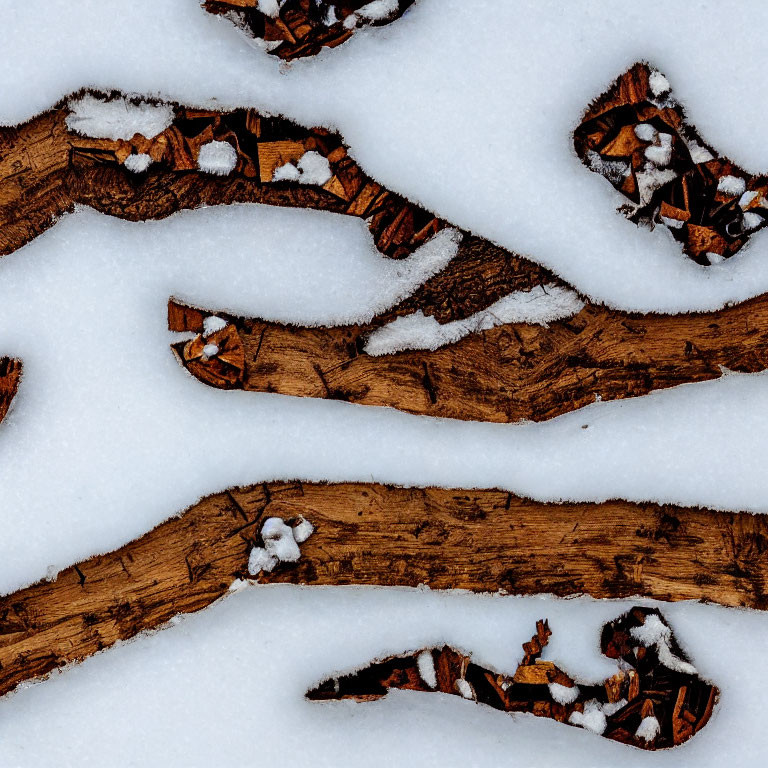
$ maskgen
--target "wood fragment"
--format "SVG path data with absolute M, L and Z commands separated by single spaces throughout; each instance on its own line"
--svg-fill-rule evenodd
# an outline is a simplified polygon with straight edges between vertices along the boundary
M 664 666 L 655 647 L 647 648 L 632 640 L 631 630 L 642 626 L 648 617 L 654 617 L 670 632 L 670 642 L 675 642 L 670 628 L 658 610 L 637 607 L 602 628 L 601 651 L 611 659 L 621 658 L 627 669 L 610 679 L 616 690 L 614 699 L 607 698 L 605 685 L 580 685 L 555 664 L 530 657 L 527 642 L 523 647 L 526 654 L 513 675 L 503 675 L 475 664 L 469 656 L 447 646 L 425 649 L 403 656 L 395 656 L 375 662 L 353 673 L 329 678 L 306 693 L 307 698 L 314 701 L 342 700 L 371 701 L 383 697 L 392 689 L 453 694 L 505 712 L 524 712 L 593 731 L 606 738 L 647 750 L 671 748 L 687 741 L 708 722 L 719 693 L 717 687 L 703 680 L 695 672 L 680 672 Z M 644 731 L 639 727 L 646 718 L 656 719 L 659 732 Z M 584 713 L 600 713 L 590 721 L 584 721 Z M 693 710 L 682 710 L 684 700 L 692 704 Z M 564 688 L 573 691 L 572 697 L 564 696 Z M 686 721 L 681 725 L 680 712 Z
M 205 0 L 203 7 L 211 13 L 224 16 L 233 21 L 250 36 L 263 41 L 269 53 L 287 61 L 315 55 L 325 48 L 333 48 L 345 42 L 362 26 L 378 26 L 390 23 L 401 16 L 416 0 L 398 0 L 393 11 L 379 19 L 369 19 L 357 13 L 370 0 L 285 0 L 280 5 L 278 16 L 274 17 L 258 11 L 258 0 Z

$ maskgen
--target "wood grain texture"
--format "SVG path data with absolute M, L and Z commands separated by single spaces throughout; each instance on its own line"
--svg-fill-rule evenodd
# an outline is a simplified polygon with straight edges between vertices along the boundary
M 44 674 L 146 630 L 161 626 L 176 614 L 198 611 L 226 593 L 234 579 L 246 577 L 250 549 L 261 545 L 260 524 L 270 516 L 290 522 L 303 515 L 315 526 L 315 532 L 302 546 L 298 563 L 284 563 L 257 578 L 262 583 L 407 586 L 521 594 L 587 595 L 612 598 L 640 595 L 665 600 L 693 599 L 763 610 L 768 609 L 768 520 L 762 516 L 613 501 L 602 504 L 542 504 L 496 490 L 477 491 L 391 487 L 373 484 L 315 484 L 293 482 L 263 484 L 212 495 L 115 552 L 94 557 L 61 572 L 55 581 L 39 583 L 0 598 L 0 693 L 5 693 L 24 680 Z
M 685 383 L 706 381 L 720 377 L 725 371 L 758 372 L 768 367 L 768 295 L 712 313 L 667 316 L 624 313 L 589 304 L 577 316 L 547 325 L 509 324 L 474 334 L 435 351 L 419 350 L 379 356 L 364 353 L 367 336 L 381 321 L 362 326 L 302 327 L 231 317 L 228 335 L 236 331 L 243 353 L 241 368 L 228 377 L 217 373 L 218 360 L 191 359 L 183 343 L 175 346 L 180 360 L 194 376 L 213 386 L 340 400 L 367 405 L 394 407 L 410 413 L 491 422 L 542 421 L 596 402 L 634 397 Z M 168 321 L 172 330 L 200 332 L 207 313 L 171 302 Z M 421 299 L 438 293 L 439 276 L 402 307 L 386 314 L 386 321 L 418 304 L 428 312 L 433 307 Z

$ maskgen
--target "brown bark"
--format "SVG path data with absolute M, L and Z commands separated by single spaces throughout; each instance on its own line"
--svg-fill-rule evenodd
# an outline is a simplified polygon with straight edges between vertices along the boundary
M 364 352 L 366 337 L 382 320 L 363 326 L 305 328 L 231 317 L 229 328 L 207 340 L 215 343 L 225 335 L 237 340 L 239 360 L 235 367 L 224 370 L 218 359 L 203 360 L 197 355 L 202 341 L 175 346 L 180 360 L 194 376 L 213 386 L 340 400 L 367 405 L 388 406 L 417 414 L 494 422 L 541 421 L 574 410 L 600 399 L 607 401 L 633 397 L 680 384 L 717 379 L 726 370 L 755 373 L 768 367 L 768 296 L 764 296 L 712 313 L 668 316 L 624 313 L 589 304 L 577 316 L 547 325 L 510 324 L 477 333 L 435 351 L 419 350 L 373 357 Z M 169 325 L 172 330 L 201 332 L 205 313 L 170 302 Z M 429 302 L 451 270 L 427 283 L 426 289 L 385 316 L 386 321 L 419 305 L 428 315 L 436 309 Z M 454 295 L 449 288 L 441 295 Z
M 525 712 L 569 725 L 582 726 L 584 710 L 603 709 L 605 728 L 597 730 L 603 737 L 647 750 L 665 749 L 684 743 L 707 724 L 719 693 L 718 689 L 700 678 L 677 644 L 671 629 L 657 609 L 636 607 L 603 627 L 600 644 L 602 652 L 610 658 L 624 660 L 624 667 L 601 685 L 580 685 L 556 664 L 538 658 L 552 633 L 546 620 L 538 620 L 532 642 L 523 644 L 525 655 L 513 675 L 506 675 L 482 667 L 472 661 L 470 656 L 447 646 L 427 649 L 378 661 L 354 673 L 328 679 L 306 694 L 308 699 L 318 701 L 349 699 L 361 702 L 381 698 L 393 689 L 435 692 L 459 696 L 504 712 Z M 682 662 L 681 668 L 671 668 L 662 662 L 657 646 L 639 643 L 632 635 L 632 630 L 642 627 L 649 618 L 667 629 L 668 638 L 663 641 L 676 658 L 666 664 Z M 644 718 L 656 718 L 656 729 L 638 730 Z M 562 686 L 555 697 L 551 684 Z M 563 697 L 564 689 L 570 690 L 570 696 Z
M 0 598 L 0 694 L 22 682 L 167 622 L 174 614 L 198 611 L 226 593 L 234 579 L 246 577 L 251 548 L 262 545 L 260 526 L 269 516 L 292 522 L 302 515 L 315 526 L 315 533 L 301 546 L 301 559 L 295 563 L 279 563 L 272 572 L 258 575 L 260 583 L 410 586 L 519 594 L 590 595 L 601 599 L 642 595 L 663 600 L 693 599 L 764 610 L 768 608 L 768 521 L 762 516 L 613 501 L 602 504 L 542 504 L 496 490 L 405 489 L 372 484 L 311 484 L 296 482 L 265 484 L 212 495 L 117 551 L 97 556 L 61 572 L 54 582 L 42 582 Z

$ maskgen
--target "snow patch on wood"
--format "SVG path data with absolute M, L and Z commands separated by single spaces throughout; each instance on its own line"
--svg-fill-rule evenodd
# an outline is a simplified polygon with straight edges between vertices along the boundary
M 157 104 L 144 101 L 134 101 L 125 97 L 107 98 L 87 93 L 76 99 L 70 99 L 67 105 L 70 111 L 65 120 L 67 128 L 87 137 L 117 140 L 121 139 L 128 140 L 139 134 L 148 139 L 153 138 L 170 126 L 174 118 L 174 111 L 172 105 L 161 103 Z
M 398 318 L 373 332 L 369 337 L 364 349 L 367 354 L 375 356 L 391 354 L 408 349 L 425 349 L 432 350 L 453 343 L 470 334 L 476 333 L 509 323 L 525 323 L 545 325 L 549 322 L 575 315 L 584 307 L 584 303 L 574 291 L 552 284 L 537 286 L 528 291 L 519 291 L 509 294 L 487 308 L 464 319 L 441 324 L 432 316 L 425 316 L 421 310 Z

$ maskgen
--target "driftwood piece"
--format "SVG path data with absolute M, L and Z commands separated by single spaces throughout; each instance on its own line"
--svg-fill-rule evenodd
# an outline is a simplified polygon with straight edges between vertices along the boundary
M 282 0 L 275 16 L 259 11 L 259 0 L 205 0 L 203 7 L 211 13 L 226 16 L 252 37 L 260 40 L 268 52 L 286 61 L 316 55 L 325 47 L 333 48 L 347 41 L 359 27 L 368 25 L 377 26 L 390 23 L 401 16 L 416 0 L 397 0 L 372 15 L 365 8 L 370 0 Z
M 540 660 L 539 656 L 551 633 L 547 620 L 537 622 L 537 631 L 530 642 L 523 645 L 525 655 L 513 675 L 504 675 L 475 664 L 468 655 L 447 646 L 427 649 L 378 661 L 354 673 L 328 679 L 306 694 L 308 699 L 318 701 L 349 699 L 357 701 L 372 701 L 384 696 L 393 689 L 452 694 L 506 712 L 524 712 L 590 730 L 606 738 L 648 750 L 664 749 L 682 744 L 707 724 L 719 694 L 718 689 L 700 678 L 677 644 L 671 629 L 658 610 L 636 607 L 603 628 L 600 648 L 607 657 L 624 661 L 623 669 L 600 685 L 580 685 L 553 662 Z M 531 645 L 538 650 L 531 655 Z
M 496 490 L 478 491 L 389 487 L 375 484 L 319 484 L 274 482 L 212 495 L 136 540 L 111 553 L 99 555 L 60 572 L 54 581 L 44 581 L 0 598 L 0 695 L 21 683 L 165 623 L 176 614 L 198 611 L 226 593 L 235 579 L 248 578 L 251 552 L 266 545 L 260 529 L 269 517 L 293 524 L 303 517 L 314 526 L 314 533 L 301 547 L 298 562 L 279 562 L 258 574 L 257 582 L 326 585 L 428 586 L 432 588 L 520 594 L 589 595 L 600 599 L 642 595 L 663 600 L 697 600 L 768 610 L 768 519 L 763 516 L 614 501 L 598 504 L 543 504 Z
M 175 345 L 179 359 L 194 376 L 213 386 L 341 400 L 367 405 L 390 406 L 415 414 L 497 422 L 540 421 L 574 410 L 600 399 L 607 401 L 637 396 L 688 382 L 708 381 L 720 377 L 725 371 L 758 372 L 768 367 L 768 295 L 712 313 L 682 315 L 630 314 L 588 304 L 576 317 L 544 325 L 510 324 L 471 334 L 455 343 L 435 350 L 413 350 L 374 357 L 364 351 L 371 330 L 418 305 L 428 314 L 441 311 L 440 305 L 429 304 L 433 296 L 454 295 L 450 288 L 439 290 L 452 280 L 450 267 L 399 307 L 365 326 L 299 327 L 223 315 L 229 322 L 226 334 L 236 334 L 243 351 L 240 367 L 221 376 L 217 359 L 202 361 L 191 353 L 202 341 Z M 171 301 L 169 305 L 170 330 L 201 332 L 206 312 Z M 477 265 L 477 276 L 483 275 L 483 265 Z
M 619 78 L 612 87 L 591 105 L 574 134 L 575 149 L 587 167 L 608 179 L 632 203 L 623 210 L 633 221 L 651 226 L 665 224 L 688 256 L 701 265 L 718 263 L 738 252 L 755 232 L 763 228 L 768 220 L 768 176 L 749 173 L 718 153 L 700 137 L 695 128 L 686 122 L 683 107 L 672 97 L 668 81 L 660 72 L 643 63 L 637 63 Z

